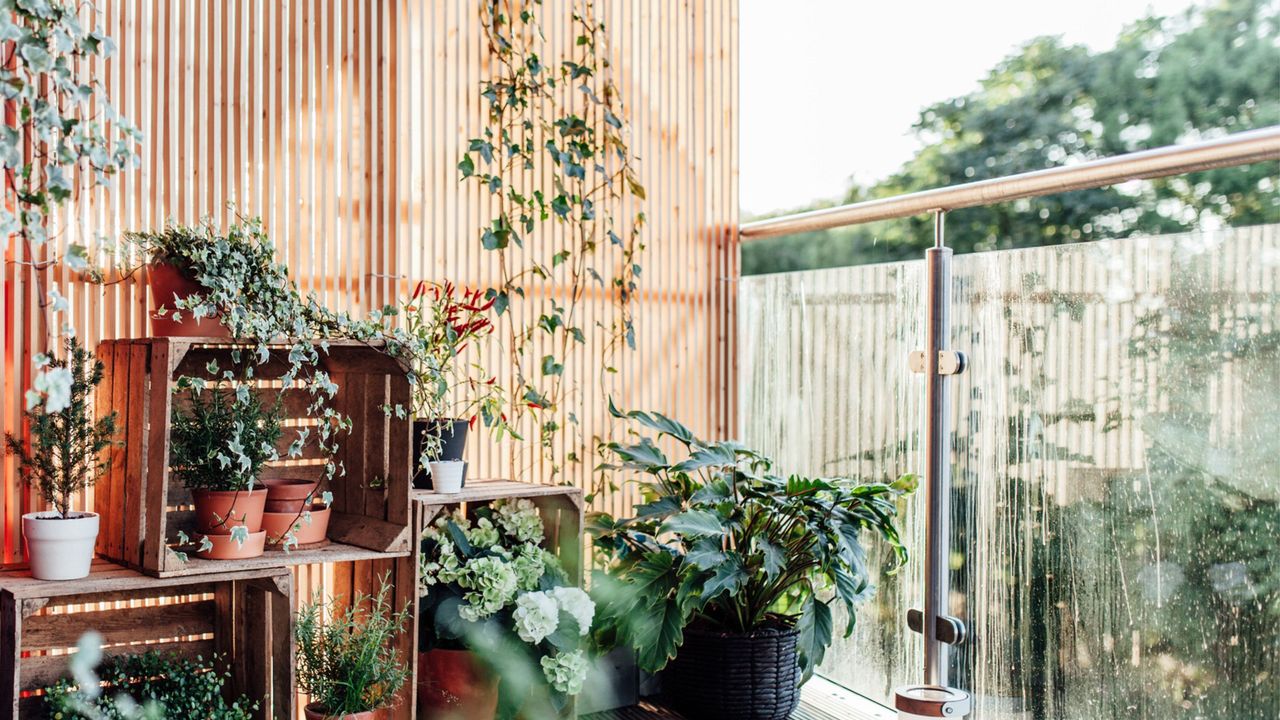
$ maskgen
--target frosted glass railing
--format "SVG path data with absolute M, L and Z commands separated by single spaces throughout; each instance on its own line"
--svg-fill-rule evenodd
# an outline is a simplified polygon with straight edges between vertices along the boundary
M 955 386 L 952 611 L 968 624 L 973 640 L 953 652 L 952 683 L 973 692 L 978 720 L 1190 720 L 1194 719 L 1273 720 L 1280 716 L 1280 225 L 956 257 L 952 347 L 968 353 L 971 365 Z M 883 478 L 918 469 L 923 382 L 907 369 L 907 353 L 921 345 L 921 263 L 905 263 L 744 278 L 740 291 L 743 439 L 775 456 L 784 470 Z M 920 681 L 922 639 L 906 629 L 905 612 L 921 600 L 918 564 L 880 581 L 877 596 L 860 611 L 856 635 L 833 646 L 821 674 L 887 705 L 895 685 Z M 906 535 L 913 547 L 922 547 L 919 499 L 907 502 Z

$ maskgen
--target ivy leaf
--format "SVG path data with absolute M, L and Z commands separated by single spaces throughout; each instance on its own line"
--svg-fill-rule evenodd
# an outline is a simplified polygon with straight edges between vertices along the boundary
M 566 249 L 555 254 L 552 259 L 552 266 L 555 267 L 563 263 L 569 258 L 571 253 Z
M 561 375 L 564 367 L 561 363 L 557 362 L 554 356 L 547 355 L 542 358 L 541 368 L 543 375 Z
M 464 155 L 462 160 L 458 164 L 458 169 L 464 178 L 470 177 L 474 175 L 475 167 L 474 163 L 470 156 L 471 155 Z

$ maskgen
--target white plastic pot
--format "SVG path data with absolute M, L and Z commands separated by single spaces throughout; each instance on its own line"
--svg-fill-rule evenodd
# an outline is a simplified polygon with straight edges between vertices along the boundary
M 40 580 L 68 580 L 86 577 L 89 573 L 99 528 L 99 514 L 88 512 L 72 512 L 64 519 L 55 512 L 26 513 L 22 518 L 22 527 L 29 567 L 33 577 Z
M 461 491 L 467 464 L 463 461 L 438 461 L 429 463 L 430 468 L 432 485 L 435 492 L 441 494 L 456 494 Z

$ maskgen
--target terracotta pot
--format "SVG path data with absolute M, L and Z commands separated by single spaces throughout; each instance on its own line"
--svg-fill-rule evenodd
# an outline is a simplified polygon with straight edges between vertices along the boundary
M 264 488 L 254 488 L 253 490 L 223 491 L 193 490 L 192 493 L 196 517 L 196 532 L 208 535 L 228 535 L 235 526 L 245 525 L 251 534 L 261 530 L 262 519 L 267 492 Z
M 99 527 L 99 517 L 96 513 L 80 512 L 71 512 L 64 518 L 55 511 L 24 514 L 21 519 L 27 558 L 32 577 L 39 580 L 69 580 L 83 578 L 89 574 Z
M 498 680 L 470 651 L 436 649 L 419 654 L 419 673 L 417 689 L 419 716 L 431 720 L 491 720 L 495 719 L 498 700 Z
M 330 715 L 325 712 L 322 707 L 314 703 L 305 706 L 304 711 L 307 720 L 382 720 L 390 716 L 387 708 L 379 708 L 375 710 L 337 716 Z
M 243 544 L 237 542 L 229 535 L 195 535 L 195 541 L 199 543 L 202 537 L 208 537 L 213 546 L 210 550 L 195 553 L 198 557 L 213 560 L 231 560 L 255 558 L 264 554 L 266 534 L 265 530 L 250 534 Z
M 194 318 L 189 311 L 181 311 L 181 320 L 175 321 L 172 317 L 176 301 L 193 295 L 206 293 L 205 288 L 187 274 L 169 263 L 153 263 L 148 266 L 149 285 L 155 309 L 165 308 L 168 312 L 162 315 L 156 312 L 151 315 L 152 334 L 158 336 L 229 338 L 231 332 L 216 318 Z
M 297 511 L 279 513 L 267 511 L 263 513 L 262 529 L 267 533 L 267 545 L 277 545 L 281 543 L 285 534 L 292 525 L 297 525 L 294 535 L 298 545 L 311 545 L 325 540 L 330 516 L 330 509 L 322 504 L 313 504 L 310 511 L 311 523 L 305 522 Z
M 297 513 L 303 508 L 304 502 L 311 498 L 319 484 L 319 480 L 311 480 L 291 478 L 262 480 L 268 492 L 264 508 L 266 512 L 277 513 Z

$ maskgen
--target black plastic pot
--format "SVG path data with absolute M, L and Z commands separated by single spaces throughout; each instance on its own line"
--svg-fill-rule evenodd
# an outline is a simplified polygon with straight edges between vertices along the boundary
M 462 461 L 465 450 L 469 423 L 465 420 L 450 420 L 413 420 L 413 461 L 414 465 L 413 486 L 420 489 L 431 489 L 430 474 L 428 469 L 421 466 L 419 462 L 428 437 L 433 436 L 440 438 L 441 455 L 437 460 L 446 461 Z
M 765 628 L 746 634 L 721 633 L 690 627 L 685 630 L 685 641 L 662 676 L 664 693 L 675 707 L 687 717 L 711 720 L 786 720 L 798 706 L 800 675 L 797 648 L 798 631 L 793 628 Z

